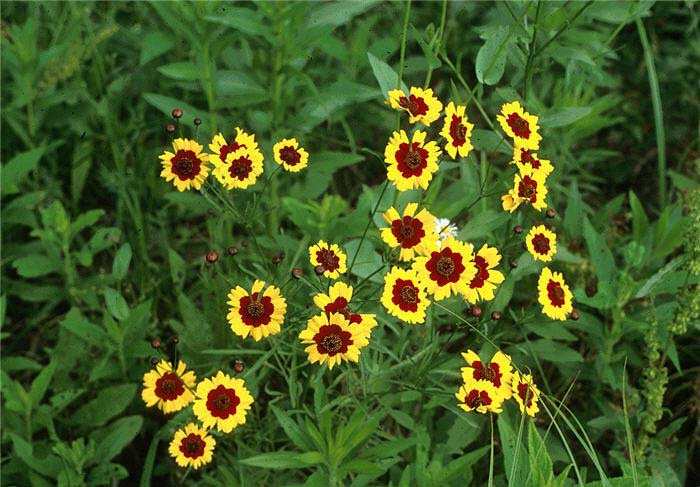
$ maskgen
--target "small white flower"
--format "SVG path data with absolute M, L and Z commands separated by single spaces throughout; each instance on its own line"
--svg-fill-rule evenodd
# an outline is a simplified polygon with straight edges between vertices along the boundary
M 440 218 L 435 217 L 435 230 L 439 237 L 438 245 L 439 249 L 441 246 L 441 241 L 450 236 L 456 237 L 458 229 L 455 224 L 451 223 L 450 219 Z

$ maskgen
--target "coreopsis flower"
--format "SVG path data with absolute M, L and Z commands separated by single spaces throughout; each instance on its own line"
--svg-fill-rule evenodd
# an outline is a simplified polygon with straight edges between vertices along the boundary
M 184 468 L 191 467 L 195 470 L 202 466 L 211 462 L 216 442 L 214 438 L 208 434 L 206 429 L 200 428 L 195 423 L 189 423 L 183 428 L 176 431 L 169 446 L 169 453 L 175 460 L 179 466 Z
M 420 188 L 427 189 L 428 185 L 432 179 L 433 175 L 438 169 L 437 160 L 441 152 L 437 144 L 433 141 L 426 143 L 426 132 L 420 131 L 415 132 L 410 143 L 406 131 L 402 131 L 393 133 L 385 149 L 385 161 L 388 166 L 387 177 L 396 187 L 400 191 Z
M 490 412 L 498 414 L 502 412 L 502 404 L 504 400 L 502 396 L 492 382 L 484 380 L 479 380 L 469 379 L 461 386 L 455 395 L 459 402 L 459 407 L 468 412 L 475 411 L 484 414 Z
M 508 136 L 513 139 L 515 144 L 522 147 L 535 150 L 539 148 L 539 143 L 542 137 L 539 134 L 538 117 L 530 114 L 524 111 L 519 102 L 516 101 L 502 105 L 501 114 L 497 116 L 499 123 Z
M 217 158 L 213 160 L 214 166 L 212 173 L 223 186 L 230 190 L 235 188 L 244 189 L 254 184 L 259 176 L 263 173 L 263 156 L 261 152 L 257 150 L 252 150 L 245 147 L 241 147 L 234 151 L 226 153 L 224 163 Z
M 335 313 L 339 313 L 345 317 L 351 325 L 356 324 L 365 326 L 370 329 L 376 327 L 377 323 L 375 314 L 363 314 L 353 313 L 349 308 L 353 293 L 353 287 L 339 281 L 329 287 L 328 294 L 320 293 L 315 295 L 313 299 L 314 303 L 317 307 L 328 315 Z
M 521 413 L 525 413 L 533 417 L 539 410 L 538 403 L 540 395 L 539 389 L 534 382 L 530 374 L 524 374 L 521 376 L 519 372 L 515 371 L 512 378 L 512 394 L 519 406 Z
M 448 297 L 453 294 L 465 294 L 469 283 L 474 277 L 477 269 L 470 263 L 473 259 L 473 252 L 470 246 L 452 237 L 448 237 L 443 240 L 440 248 L 434 247 L 429 255 L 416 258 L 412 268 L 418 272 L 420 281 L 426 285 L 428 294 L 432 294 L 435 301 L 439 301 Z
M 467 352 L 461 354 L 468 366 L 461 368 L 463 381 L 466 383 L 470 380 L 483 380 L 491 382 L 504 400 L 510 399 L 512 392 L 511 388 L 512 372 L 511 358 L 499 350 L 493 356 L 490 362 L 483 362 L 479 356 L 472 350 L 467 350 Z
M 442 103 L 433 95 L 433 91 L 429 88 L 425 90 L 419 87 L 411 87 L 408 98 L 401 89 L 391 90 L 388 93 L 389 97 L 388 102 L 393 109 L 406 111 L 409 115 L 409 124 L 420 122 L 427 126 L 439 118 L 443 107 Z
M 226 163 L 227 154 L 234 152 L 242 148 L 254 151 L 258 151 L 258 145 L 255 139 L 255 135 L 247 133 L 240 128 L 236 126 L 236 137 L 229 145 L 221 132 L 215 135 L 209 145 L 209 149 L 213 152 L 213 158 L 209 161 L 216 165 L 217 159 L 221 163 Z
M 273 145 L 274 160 L 286 170 L 292 172 L 297 172 L 308 166 L 308 154 L 306 150 L 300 146 L 296 139 L 292 138 L 293 139 L 284 139 Z
M 360 349 L 368 344 L 370 331 L 366 326 L 357 324 L 352 325 L 341 313 L 332 313 L 328 316 L 324 313 L 313 317 L 308 320 L 306 328 L 299 335 L 302 344 L 308 345 L 305 350 L 308 355 L 309 363 L 315 363 L 326 364 L 330 370 L 336 365 L 343 361 L 358 362 L 360 353 Z
M 438 240 L 438 236 L 434 229 L 434 218 L 425 208 L 416 214 L 418 206 L 416 203 L 408 203 L 401 217 L 394 207 L 390 207 L 383 215 L 384 220 L 392 226 L 382 229 L 381 234 L 383 241 L 392 248 L 400 247 L 400 253 L 399 258 L 404 261 L 410 261 L 417 255 L 423 254 Z
M 206 429 L 215 428 L 224 433 L 229 433 L 236 427 L 245 423 L 247 413 L 253 402 L 253 398 L 246 387 L 243 379 L 233 378 L 219 370 L 214 377 L 204 379 L 197 385 L 196 396 L 193 407 L 193 412 Z
M 501 257 L 497 248 L 484 244 L 474 257 L 471 264 L 476 268 L 476 274 L 471 280 L 463 295 L 467 301 L 473 304 L 480 300 L 490 301 L 495 298 L 495 290 L 498 284 L 504 282 L 504 276 L 500 271 L 493 269 L 499 264 Z
M 573 296 L 561 273 L 557 272 L 552 272 L 548 267 L 544 267 L 539 277 L 538 284 L 538 300 L 543 306 L 542 312 L 550 318 L 560 320 L 566 320 L 568 314 L 570 314 L 573 310 L 572 300 Z
M 445 113 L 444 125 L 440 133 L 446 140 L 445 149 L 453 160 L 457 159 L 457 155 L 463 158 L 466 157 L 473 148 L 471 141 L 471 135 L 474 125 L 468 122 L 465 112 L 466 107 L 462 105 L 455 105 L 451 101 L 446 108 Z
M 172 141 L 174 153 L 166 151 L 159 157 L 161 161 L 162 169 L 160 176 L 168 182 L 172 181 L 176 188 L 181 192 L 193 188 L 199 190 L 202 184 L 208 175 L 209 169 L 206 164 L 209 160 L 209 154 L 202 152 L 203 147 L 195 141 L 188 139 L 178 138 Z
M 340 274 L 344 274 L 347 270 L 346 264 L 347 260 L 347 256 L 340 248 L 337 244 L 329 244 L 321 239 L 317 244 L 310 246 L 309 249 L 310 263 L 315 267 L 322 266 L 324 276 L 335 280 Z
M 549 160 L 539 159 L 537 154 L 533 153 L 531 149 L 515 145 L 514 150 L 513 160 L 512 162 L 516 164 L 522 174 L 526 174 L 539 173 L 546 177 L 553 171 L 553 167 Z
M 551 261 L 553 255 L 557 252 L 556 243 L 556 234 L 548 229 L 543 225 L 539 225 L 531 228 L 525 240 L 527 249 L 534 259 L 546 262 Z
M 381 301 L 382 305 L 386 308 L 387 312 L 405 322 L 416 324 L 425 322 L 426 310 L 430 303 L 425 290 L 425 286 L 420 280 L 418 273 L 414 270 L 406 270 L 394 266 L 384 278 L 385 283 Z
M 232 330 L 235 334 L 245 338 L 249 335 L 258 341 L 265 337 L 279 333 L 287 308 L 286 299 L 280 294 L 280 289 L 273 285 L 265 287 L 265 281 L 255 280 L 250 293 L 240 286 L 230 290 L 228 297 L 229 312 L 227 318 Z
M 547 189 L 545 183 L 545 177 L 540 173 L 535 172 L 530 175 L 526 174 L 522 176 L 518 174 L 515 175 L 514 188 L 502 197 L 502 205 L 504 210 L 512 213 L 516 209 L 524 202 L 529 202 L 536 211 L 541 211 L 548 206 L 545 200 L 547 193 Z
M 166 414 L 178 411 L 189 405 L 195 399 L 191 389 L 195 387 L 196 377 L 193 371 L 186 371 L 186 364 L 180 360 L 175 371 L 170 363 L 162 359 L 155 367 L 155 370 L 151 370 L 144 374 L 143 383 L 142 398 L 148 407 L 156 406 Z

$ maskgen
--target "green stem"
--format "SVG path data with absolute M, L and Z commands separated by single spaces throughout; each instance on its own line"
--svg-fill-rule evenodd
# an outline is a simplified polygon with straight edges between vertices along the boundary
M 529 98 L 529 93 L 531 76 L 530 72 L 534 58 L 534 52 L 537 36 L 537 27 L 541 10 L 541 2 L 538 0 L 537 5 L 533 29 L 533 36 L 529 45 L 528 54 L 524 75 L 524 96 L 526 100 Z
M 595 2 L 591 0 L 581 7 L 574 15 L 571 20 L 566 22 L 566 24 L 561 28 L 536 52 L 534 56 L 538 56 L 555 40 L 568 29 L 579 16 L 590 6 Z
M 399 66 L 397 74 L 397 84 L 396 89 L 401 89 L 405 58 L 405 54 L 407 34 L 408 23 L 410 15 L 411 4 L 411 0 L 407 0 L 404 17 L 401 41 L 400 58 Z M 401 125 L 401 114 L 399 110 L 396 115 L 396 131 L 399 132 Z
M 210 121 L 210 125 L 212 132 L 216 132 L 217 125 L 215 105 L 215 99 L 214 88 L 212 80 L 212 69 L 210 55 L 210 43 L 208 37 L 204 42 L 203 50 L 204 68 L 204 81 L 205 89 L 209 111 Z
M 354 254 L 350 265 L 348 269 L 348 275 L 350 274 L 355 263 L 358 254 L 362 244 L 365 238 L 369 228 L 373 221 L 374 216 L 382 200 L 384 194 L 388 186 L 389 182 L 388 179 L 384 185 L 380 194 L 377 202 L 372 212 L 369 217 L 358 246 Z
M 434 52 L 438 55 L 442 46 L 442 42 L 446 20 L 447 0 L 443 0 L 442 7 L 441 17 L 441 21 L 440 26 L 438 32 L 438 37 L 436 41 L 435 48 Z M 425 82 L 423 87 L 427 89 L 430 83 L 433 71 L 433 67 L 429 65 L 427 72 Z

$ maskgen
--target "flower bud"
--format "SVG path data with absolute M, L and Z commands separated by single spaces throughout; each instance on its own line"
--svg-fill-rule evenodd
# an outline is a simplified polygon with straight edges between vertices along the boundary
M 151 344 L 152 348 L 156 349 L 160 348 L 161 344 L 160 340 L 158 338 L 154 338 L 151 342 Z
M 472 316 L 478 318 L 482 316 L 482 309 L 478 306 L 473 306 L 471 310 Z
M 321 275 L 323 274 L 325 270 L 324 266 L 320 265 L 314 267 L 314 270 L 317 275 Z
M 292 275 L 294 278 L 298 278 L 302 276 L 303 274 L 303 270 L 299 268 L 294 268 L 292 271 Z
M 276 265 L 280 264 L 281 260 L 282 260 L 280 256 L 274 256 L 271 260 L 274 265 Z
M 239 249 L 235 246 L 231 246 L 227 249 L 228 255 L 233 256 L 237 255 L 239 253 Z
M 577 310 L 573 310 L 571 313 L 571 319 L 575 321 L 579 320 L 580 316 L 579 312 Z
M 510 261 L 510 267 L 514 269 L 518 267 L 518 262 L 514 259 Z
M 183 112 L 182 109 L 178 108 L 176 108 L 172 110 L 172 114 L 173 118 L 178 119 L 179 119 L 183 116 Z
M 493 311 L 491 314 L 491 319 L 494 320 L 499 320 L 501 317 L 501 313 L 498 311 Z
M 206 256 L 206 261 L 209 263 L 214 263 L 218 260 L 218 256 L 217 252 L 213 251 L 210 251 Z
M 556 214 L 555 210 L 550 208 L 550 209 L 547 210 L 546 215 L 550 219 L 555 217 L 556 215 Z
M 173 336 L 171 339 L 172 343 L 176 345 L 179 343 L 179 339 L 178 336 Z
M 199 118 L 195 118 L 194 121 L 194 125 L 197 126 L 198 126 L 202 124 L 202 120 Z
M 166 132 L 171 134 L 175 132 L 175 125 L 173 124 L 168 124 L 166 127 Z
M 249 243 L 247 239 L 245 239 L 241 241 L 241 245 L 245 248 L 248 247 Z
M 241 361 L 236 361 L 234 364 L 233 368 L 236 373 L 242 373 L 245 369 L 244 363 Z
M 514 227 L 514 233 L 519 234 L 521 234 L 523 231 L 523 227 L 519 225 L 518 225 Z
M 150 361 L 152 365 L 156 365 L 161 361 L 156 357 L 152 357 Z

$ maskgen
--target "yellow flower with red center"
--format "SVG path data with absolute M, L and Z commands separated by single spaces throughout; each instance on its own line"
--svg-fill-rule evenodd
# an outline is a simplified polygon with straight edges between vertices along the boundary
M 493 269 L 500 263 L 501 257 L 496 248 L 484 244 L 481 249 L 477 252 L 472 261 L 472 265 L 476 268 L 476 273 L 469 283 L 463 295 L 467 301 L 473 304 L 480 300 L 490 301 L 495 298 L 495 290 L 498 284 L 504 282 L 504 276 L 500 271 Z
M 193 407 L 193 412 L 206 429 L 215 428 L 224 433 L 229 433 L 236 427 L 245 423 L 247 412 L 253 403 L 253 399 L 243 380 L 238 378 L 233 378 L 219 370 L 215 377 L 202 380 L 197 386 L 196 397 Z
M 468 412 L 475 411 L 484 414 L 490 412 L 498 414 L 502 412 L 502 404 L 504 400 L 502 396 L 492 382 L 484 380 L 479 380 L 469 379 L 464 382 L 455 395 L 459 402 L 459 407 Z
M 547 177 L 554 169 L 549 160 L 539 159 L 537 154 L 533 153 L 532 150 L 521 146 L 515 145 L 514 150 L 513 161 L 519 169 L 521 174 L 526 174 L 539 173 L 545 177 Z
M 538 300 L 543 306 L 542 312 L 550 318 L 560 320 L 566 320 L 568 315 L 573 311 L 573 306 L 572 302 L 573 296 L 561 273 L 557 272 L 552 272 L 548 267 L 544 267 L 539 277 L 538 284 Z
M 229 312 L 227 318 L 232 330 L 235 334 L 245 338 L 249 335 L 258 341 L 265 337 L 279 333 L 283 322 L 287 306 L 285 298 L 280 294 L 280 289 L 273 285 L 265 287 L 265 281 L 255 280 L 250 293 L 239 285 L 228 293 Z
M 474 256 L 470 246 L 450 236 L 441 241 L 440 249 L 436 245 L 427 256 L 417 257 L 413 265 L 413 269 L 418 272 L 420 280 L 426 285 L 428 294 L 432 294 L 435 301 L 439 301 L 455 294 L 466 294 L 469 284 L 476 274 L 476 268 L 471 262 Z
M 309 156 L 307 151 L 301 147 L 295 138 L 284 139 L 273 145 L 274 160 L 286 170 L 292 172 L 297 172 L 308 166 L 308 160 Z
M 525 240 L 527 249 L 534 259 L 546 262 L 551 261 L 553 255 L 557 252 L 556 243 L 556 234 L 548 229 L 543 225 L 539 225 L 531 228 Z
M 390 207 L 383 215 L 384 220 L 392 226 L 382 229 L 381 234 L 383 241 L 392 248 L 400 247 L 400 253 L 399 258 L 404 261 L 410 261 L 417 255 L 425 254 L 438 240 L 438 235 L 435 230 L 435 217 L 424 208 L 416 215 L 417 203 L 408 203 L 401 217 L 394 207 Z
M 514 186 L 506 195 L 502 196 L 502 205 L 504 210 L 512 213 L 524 202 L 530 203 L 535 210 L 540 211 L 547 207 L 545 199 L 547 194 L 547 189 L 545 183 L 545 177 L 540 173 L 535 172 L 531 174 L 526 174 L 522 176 L 518 174 L 515 175 Z
M 320 293 L 314 296 L 313 301 L 317 307 L 328 315 L 335 313 L 339 313 L 345 317 L 351 325 L 355 324 L 362 325 L 370 329 L 377 327 L 376 314 L 362 314 L 354 313 L 348 308 L 353 294 L 353 287 L 339 281 L 329 287 L 328 294 Z
M 309 363 L 315 363 L 326 364 L 330 370 L 342 361 L 358 362 L 360 353 L 360 349 L 368 344 L 370 331 L 365 325 L 351 324 L 341 313 L 332 313 L 328 315 L 324 313 L 313 317 L 308 320 L 306 328 L 299 335 L 302 344 L 307 346 L 305 350 L 308 355 Z
M 469 366 L 461 368 L 463 381 L 466 383 L 470 380 L 484 380 L 492 383 L 503 400 L 511 399 L 512 393 L 511 387 L 512 373 L 511 357 L 498 350 L 493 356 L 490 362 L 483 362 L 477 354 L 473 350 L 469 350 L 461 355 Z
M 535 150 L 539 148 L 539 143 L 542 137 L 539 134 L 538 117 L 530 114 L 524 111 L 519 102 L 515 101 L 502 105 L 501 114 L 497 116 L 499 123 L 508 136 L 513 139 L 515 144 L 522 147 Z
M 215 439 L 207 433 L 206 429 L 197 427 L 195 423 L 189 423 L 183 428 L 176 431 L 169 446 L 169 452 L 179 466 L 184 468 L 191 467 L 196 470 L 203 465 L 210 463 L 213 457 L 213 453 L 216 443 Z
M 195 387 L 196 377 L 193 371 L 186 371 L 186 364 L 179 360 L 177 369 L 173 370 L 171 363 L 161 360 L 153 370 L 148 371 L 143 377 L 143 383 L 142 398 L 148 407 L 156 406 L 166 414 L 178 411 L 189 405 L 195 399 L 191 389 Z
M 400 191 L 421 188 L 426 190 L 433 176 L 438 169 L 437 160 L 442 151 L 433 140 L 425 144 L 426 132 L 420 131 L 415 132 L 410 143 L 406 131 L 402 131 L 393 133 L 385 149 L 385 161 L 388 165 L 387 177 L 396 187 Z
M 382 304 L 391 315 L 396 317 L 405 322 L 416 324 L 425 322 L 426 314 L 426 310 L 430 303 L 427 297 L 424 284 L 420 281 L 418 272 L 411 270 L 406 270 L 394 266 L 384 278 L 385 283 L 383 293 L 381 299 Z
M 236 127 L 236 136 L 233 142 L 229 144 L 220 132 L 215 135 L 208 147 L 209 147 L 213 154 L 211 162 L 216 165 L 217 161 L 222 164 L 226 163 L 227 154 L 234 152 L 242 148 L 247 149 L 251 151 L 255 151 L 259 150 L 254 134 L 248 134 L 238 127 Z
M 471 141 L 471 136 L 474 125 L 468 122 L 465 112 L 466 107 L 462 105 L 455 106 L 453 102 L 450 102 L 445 111 L 444 125 L 440 133 L 446 140 L 445 149 L 453 160 L 457 158 L 457 153 L 462 158 L 466 157 L 473 148 Z
M 539 410 L 538 403 L 540 396 L 540 391 L 534 382 L 530 374 L 524 374 L 521 376 L 519 372 L 515 371 L 512 380 L 512 394 L 519 406 L 521 413 L 525 413 L 533 417 Z
M 420 122 L 427 126 L 439 118 L 443 107 L 442 103 L 434 96 L 432 89 L 423 89 L 419 87 L 411 87 L 408 98 L 401 89 L 391 90 L 388 93 L 389 98 L 387 101 L 393 109 L 406 111 L 409 115 L 409 124 Z
M 214 160 L 215 169 L 211 172 L 219 181 L 225 187 L 230 190 L 235 188 L 244 189 L 254 184 L 259 176 L 263 173 L 263 156 L 261 152 L 257 150 L 252 150 L 242 147 L 235 151 L 226 153 L 225 162 L 221 163 L 218 158 Z
M 329 244 L 321 239 L 318 243 L 309 247 L 310 264 L 315 267 L 322 267 L 323 271 L 322 275 L 329 278 L 334 279 L 338 278 L 340 274 L 344 274 L 347 270 L 346 264 L 347 262 L 347 256 L 340 248 L 337 244 Z
M 209 169 L 206 164 L 209 160 L 209 154 L 202 152 L 203 147 L 195 141 L 189 139 L 177 138 L 172 142 L 174 153 L 166 151 L 159 157 L 161 161 L 162 169 L 160 176 L 168 182 L 172 181 L 176 188 L 181 192 L 193 188 L 199 190 L 202 184 L 208 175 Z

